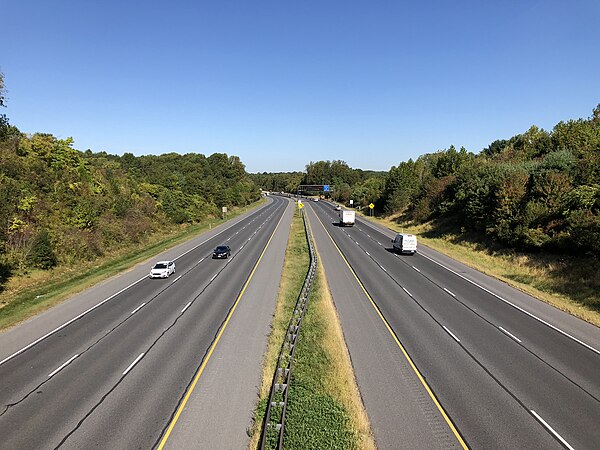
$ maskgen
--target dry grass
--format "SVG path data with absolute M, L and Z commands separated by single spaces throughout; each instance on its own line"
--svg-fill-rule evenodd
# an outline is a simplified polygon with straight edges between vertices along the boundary
M 300 338 L 311 343 L 302 350 L 300 342 L 295 357 L 316 362 L 308 368 L 298 361 L 293 371 L 303 379 L 308 369 L 309 376 L 316 380 L 325 380 L 321 388 L 319 381 L 311 386 L 318 391 L 311 394 L 332 398 L 341 405 L 349 419 L 352 434 L 356 440 L 354 448 L 371 450 L 376 448 L 369 421 L 356 383 L 350 358 L 345 343 L 343 334 L 329 290 L 323 270 L 319 263 Z M 309 254 L 302 220 L 296 216 L 293 221 L 288 242 L 277 304 L 272 325 L 272 329 L 263 363 L 263 373 L 259 396 L 259 405 L 255 414 L 255 423 L 250 432 L 249 448 L 254 450 L 258 447 L 264 409 L 269 393 L 277 359 L 294 306 L 309 266 Z M 292 413 L 288 418 L 288 426 L 297 430 Z M 304 422 L 301 426 L 308 435 L 315 432 Z M 322 354 L 325 358 L 327 365 L 317 363 Z M 326 427 L 335 430 L 338 425 L 333 423 Z M 308 401 L 305 399 L 295 398 L 296 402 Z M 308 423 L 315 424 L 312 420 L 307 419 Z M 289 395 L 302 395 L 297 392 Z M 311 412 L 305 413 L 312 417 Z
M 421 243 L 469 266 L 505 282 L 510 285 L 560 309 L 600 327 L 600 263 L 593 258 L 560 256 L 544 254 L 526 254 L 500 248 L 491 249 L 484 244 L 468 237 L 449 232 L 444 234 L 434 230 L 430 223 L 416 226 L 409 223 L 399 223 L 393 218 L 369 218 L 393 230 L 409 232 L 418 235 Z
M 352 424 L 352 428 L 356 431 L 358 439 L 358 448 L 366 450 L 374 450 L 376 447 L 369 420 L 359 392 L 352 365 L 337 312 L 330 293 L 323 267 L 319 263 L 318 268 L 318 276 L 322 281 L 319 285 L 319 290 L 317 294 L 318 301 L 314 302 L 317 315 L 321 316 L 326 324 L 325 332 L 326 338 L 323 343 L 325 350 L 329 356 L 330 368 L 330 376 L 327 380 L 326 389 L 340 401 L 348 413 Z
M 302 220 L 295 216 L 291 225 L 280 283 L 278 297 L 271 327 L 271 333 L 268 340 L 267 349 L 263 359 L 262 381 L 259 391 L 259 400 L 268 398 L 274 373 L 276 368 L 277 360 L 285 335 L 290 318 L 309 266 L 310 259 Z M 251 430 L 249 448 L 254 449 L 258 447 L 262 423 L 256 420 Z
M 170 234 L 157 233 L 149 237 L 147 241 L 109 252 L 93 261 L 81 261 L 75 266 L 63 266 L 47 271 L 33 270 L 13 276 L 0 289 L 0 331 L 15 325 L 58 304 L 71 296 L 84 290 L 110 277 L 122 272 L 147 259 L 210 228 L 216 223 L 223 223 L 220 219 L 208 219 L 201 223 L 190 226 L 173 226 Z M 244 208 L 237 208 L 229 215 L 228 220 L 262 204 L 266 200 L 262 199 L 257 202 Z

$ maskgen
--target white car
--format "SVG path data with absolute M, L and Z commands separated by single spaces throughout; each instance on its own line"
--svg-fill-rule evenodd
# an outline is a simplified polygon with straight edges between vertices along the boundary
M 152 268 L 149 274 L 150 278 L 168 278 L 171 274 L 175 273 L 175 263 L 172 261 L 158 261 Z

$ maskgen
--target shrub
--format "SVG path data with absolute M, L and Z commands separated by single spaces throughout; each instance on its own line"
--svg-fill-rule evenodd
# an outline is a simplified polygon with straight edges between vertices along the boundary
M 32 244 L 31 249 L 27 256 L 27 261 L 31 266 L 47 270 L 57 265 L 57 259 L 53 249 L 48 230 L 44 229 L 37 234 Z

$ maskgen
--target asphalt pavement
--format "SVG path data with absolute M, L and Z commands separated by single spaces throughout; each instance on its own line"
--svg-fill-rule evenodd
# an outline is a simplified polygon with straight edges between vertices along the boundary
M 402 447 L 410 448 L 424 433 L 416 427 L 412 442 L 403 434 L 412 431 L 411 426 L 403 427 L 405 417 L 392 409 L 398 398 L 376 394 L 381 388 L 380 371 L 391 377 L 405 373 L 401 358 L 391 350 L 375 351 L 382 344 L 374 342 L 378 333 L 376 322 L 365 328 L 363 323 L 369 316 L 363 309 L 376 308 L 386 322 L 380 320 L 379 328 L 389 328 L 388 339 L 405 349 L 439 404 L 438 412 L 447 416 L 466 445 L 473 448 L 597 448 L 600 436 L 597 425 L 600 414 L 600 362 L 598 329 L 534 299 L 421 246 L 415 257 L 392 254 L 390 238 L 395 234 L 358 218 L 354 228 L 337 227 L 337 213 L 328 202 L 311 203 L 326 233 L 317 238 L 317 246 L 329 249 L 321 254 L 323 261 L 341 251 L 373 302 L 373 306 L 365 293 L 352 296 L 340 290 L 341 295 L 332 290 L 337 305 L 362 395 L 380 447 L 391 448 L 398 442 L 410 442 Z M 328 279 L 331 286 L 351 284 L 352 278 L 344 279 L 329 268 Z M 397 364 L 397 368 L 373 369 L 381 358 Z M 386 384 L 392 393 L 410 391 L 395 381 Z M 360 355 L 378 354 L 363 361 Z M 349 312 L 343 313 L 344 304 L 348 304 Z M 354 322 L 344 316 L 356 316 Z
M 151 261 L 88 291 L 0 336 L 2 390 L 0 394 L 0 433 L 2 449 L 39 448 L 151 448 L 159 444 L 199 370 L 212 356 L 219 358 L 219 337 L 227 328 L 227 322 L 234 319 L 236 306 L 245 304 L 240 295 L 269 242 L 281 252 L 281 234 L 289 203 L 288 199 L 274 198 L 265 205 L 153 259 L 175 259 L 178 271 L 166 279 L 149 279 L 147 275 Z M 212 249 L 219 244 L 231 245 L 232 257 L 225 260 L 211 260 Z M 243 435 L 250 411 L 240 411 L 238 423 L 244 424 L 236 436 Z M 275 300 L 264 297 L 263 314 Z M 230 404 L 220 403 L 223 409 L 230 410 Z M 232 433 L 224 428 L 223 435 Z
M 4 449 L 41 448 L 245 448 L 260 377 L 262 359 L 275 303 L 293 207 L 288 199 L 273 196 L 267 204 L 141 264 L 0 335 L 0 446 Z M 392 231 L 358 217 L 355 227 L 337 227 L 337 213 L 328 202 L 309 203 L 306 209 L 340 320 L 362 397 L 379 448 L 597 448 L 600 437 L 600 330 L 421 245 L 415 257 L 391 253 Z M 148 279 L 147 274 L 152 261 L 174 259 L 178 270 L 169 279 Z M 222 244 L 232 247 L 231 259 L 211 260 L 211 249 Z
M 258 398 L 262 372 L 262 361 L 271 327 L 288 238 L 294 209 L 290 203 L 266 251 L 222 337 L 215 353 L 208 363 L 188 401 L 173 426 L 173 430 L 165 441 L 165 448 L 180 449 L 185 448 L 242 449 L 248 446 L 248 430 L 251 426 L 253 413 Z

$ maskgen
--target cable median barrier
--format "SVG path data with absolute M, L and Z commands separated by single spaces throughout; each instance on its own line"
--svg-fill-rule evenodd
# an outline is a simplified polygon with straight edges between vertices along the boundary
M 316 272 L 317 262 L 316 254 L 307 219 L 303 210 L 301 210 L 306 235 L 309 246 L 310 260 L 310 265 L 301 290 L 295 305 L 292 317 L 289 323 L 279 356 L 271 387 L 260 439 L 260 449 L 263 450 L 269 441 L 276 437 L 276 449 L 282 449 L 286 410 L 287 410 L 288 388 L 290 383 L 297 337 L 306 311 L 308 300 Z

